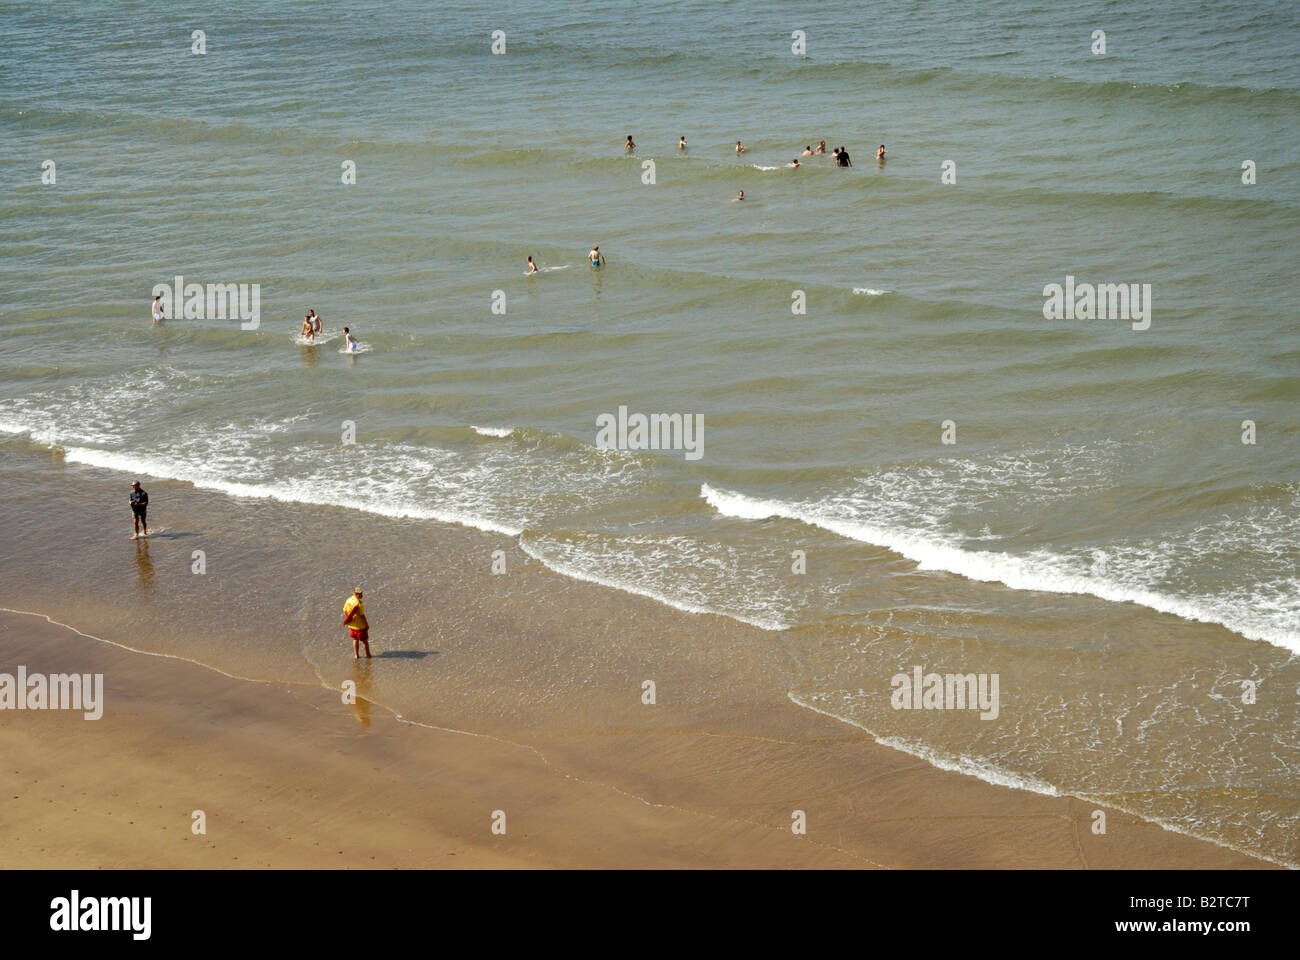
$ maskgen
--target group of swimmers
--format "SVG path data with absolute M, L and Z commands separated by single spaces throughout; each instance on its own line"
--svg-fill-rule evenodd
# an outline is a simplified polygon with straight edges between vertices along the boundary
M 852 162 L 848 150 L 843 146 L 831 150 L 831 155 L 839 167 L 852 167 Z M 599 267 L 605 264 L 607 258 L 600 252 L 598 244 L 593 246 L 587 257 L 589 265 Z M 816 147 L 808 145 L 803 152 L 803 156 L 823 155 L 827 153 L 826 141 L 822 139 Z M 530 254 L 526 259 L 526 274 L 531 277 L 541 272 Z M 625 141 L 625 151 L 632 152 L 636 147 L 632 134 L 627 134 Z M 885 144 L 880 144 L 876 155 L 877 161 L 883 163 L 886 153 Z M 734 148 L 737 155 L 744 153 L 747 149 L 741 140 L 737 140 Z M 678 149 L 683 151 L 687 149 L 686 137 L 682 134 L 679 138 Z M 788 166 L 798 169 L 801 165 L 799 158 L 794 158 Z M 743 188 L 732 201 L 745 201 Z
M 600 267 L 606 264 L 606 260 L 605 255 L 601 252 L 598 245 L 593 245 L 587 256 L 587 260 L 590 266 L 595 267 Z M 526 258 L 527 275 L 532 276 L 541 272 L 532 257 L 529 254 Z
M 847 150 L 843 145 L 832 151 L 832 157 L 840 167 L 849 167 L 853 165 Z M 810 156 L 826 154 L 826 143 L 823 139 L 815 149 L 810 145 L 807 145 L 801 156 Z M 885 144 L 880 144 L 876 156 L 877 161 L 883 163 L 886 155 Z M 789 167 L 797 169 L 802 165 L 797 157 L 791 160 Z
M 312 308 L 310 308 L 303 321 L 300 333 L 300 337 L 305 340 L 314 341 L 317 334 L 321 333 L 322 329 L 322 323 L 321 319 Z
M 847 167 L 852 165 L 848 152 L 843 145 L 831 151 L 832 158 L 836 160 L 838 166 Z M 827 153 L 826 140 L 821 140 L 816 148 L 808 145 L 803 152 L 802 156 L 808 156 L 821 155 Z M 624 147 L 627 152 L 632 152 L 637 148 L 631 133 L 626 136 Z M 746 151 L 747 147 L 738 139 L 735 144 L 735 152 L 738 156 Z M 877 151 L 876 157 L 878 161 L 883 161 L 886 154 L 885 144 L 881 144 Z M 687 141 L 683 134 L 679 139 L 678 149 L 684 152 L 687 148 Z M 789 166 L 797 168 L 801 164 L 796 157 Z
M 313 309 L 309 308 L 300 330 L 300 339 L 309 342 L 314 342 L 316 338 L 323 330 L 323 322 L 321 318 Z M 349 327 L 343 327 L 343 332 L 346 351 L 352 353 L 359 351 L 360 344 L 351 333 Z
M 831 151 L 831 157 L 839 167 L 851 167 L 852 163 L 849 153 L 843 145 Z M 826 140 L 821 140 L 815 148 L 810 145 L 806 146 L 801 156 L 812 156 L 827 154 Z M 632 135 L 627 134 L 624 146 L 627 152 L 633 152 L 636 148 Z M 876 154 L 877 162 L 883 164 L 886 154 L 885 144 L 880 144 Z M 592 254 L 597 256 L 588 257 L 593 266 L 600 266 L 600 261 L 597 248 L 593 248 Z M 747 148 L 742 141 L 737 140 L 734 148 L 737 155 L 743 154 Z M 687 148 L 685 135 L 679 137 L 678 150 L 684 152 Z M 797 156 L 787 166 L 797 170 L 802 164 Z M 530 257 L 529 262 L 529 275 L 539 272 Z M 745 200 L 744 191 L 740 190 L 733 201 L 741 201 Z
M 302 323 L 299 336 L 302 341 L 313 343 L 323 329 L 323 321 L 314 309 L 309 309 Z M 151 304 L 151 314 L 154 325 L 160 323 L 164 318 L 164 312 L 161 302 L 161 295 L 155 295 Z M 345 343 L 345 351 L 352 353 L 359 352 L 360 344 L 351 333 L 349 327 L 344 327 L 343 332 Z M 536 272 L 535 266 L 532 272 Z

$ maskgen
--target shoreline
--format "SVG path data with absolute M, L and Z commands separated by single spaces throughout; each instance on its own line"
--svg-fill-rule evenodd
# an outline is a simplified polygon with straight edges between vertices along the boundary
M 684 750 L 679 733 L 631 734 L 646 751 L 620 751 L 630 787 L 572 770 L 569 761 L 587 735 L 541 736 L 531 743 L 405 721 L 362 700 L 346 707 L 335 692 L 308 684 L 244 680 L 167 653 L 141 658 L 127 646 L 36 612 L 0 612 L 0 668 L 104 673 L 107 703 L 100 721 L 56 711 L 1 715 L 0 734 L 17 794 L 10 800 L 10 822 L 23 825 L 0 848 L 5 867 L 259 867 L 660 868 L 683 867 L 828 868 L 1031 867 L 1120 868 L 1145 867 L 1269 868 L 1266 862 L 1109 810 L 1107 837 L 1089 835 L 1091 804 L 1002 788 L 933 767 L 851 733 L 839 721 L 802 711 L 802 736 L 786 741 L 716 732 L 701 733 Z M 792 752 L 824 755 L 817 767 L 836 776 L 800 797 L 731 796 L 701 807 L 648 799 L 658 774 L 707 764 L 719 770 L 789 766 Z M 788 827 L 793 802 L 808 811 L 809 835 L 797 838 Z M 192 809 L 206 810 L 207 835 L 189 832 Z M 507 835 L 491 834 L 493 810 L 506 810 Z M 897 817 L 900 797 L 919 808 Z M 868 836 L 854 833 L 867 819 Z

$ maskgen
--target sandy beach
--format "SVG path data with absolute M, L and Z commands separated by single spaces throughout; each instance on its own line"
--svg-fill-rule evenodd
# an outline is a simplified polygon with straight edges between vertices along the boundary
M 24 868 L 1300 870 L 1300 341 L 1293 251 L 1300 240 L 1300 22 L 1290 4 L 1088 3 L 1059 16 L 1028 0 L 993 5 L 825 0 L 801 12 L 782 2 L 433 5 L 394 0 L 302 5 L 273 0 L 191 14 L 146 0 L 130 4 L 3 5 L 7 79 L 0 128 L 12 175 L 0 198 L 0 530 L 0 746 L 10 767 L 0 815 L 0 866 Z M 24 679 L 69 674 L 104 678 L 103 717 L 18 702 Z M 342 607 L 363 591 L 373 659 L 354 660 Z
M 4 867 L 609 868 L 860 868 L 1009 867 L 1019 868 L 1258 867 L 1259 861 L 1109 811 L 1107 837 L 1089 834 L 1092 805 L 993 787 L 887 750 L 833 722 L 776 705 L 749 719 L 750 733 L 722 729 L 689 735 L 576 731 L 567 736 L 499 738 L 424 727 L 398 721 L 389 712 L 314 686 L 241 680 L 183 660 L 132 652 L 30 614 L 0 615 L 0 665 L 26 664 L 31 671 L 104 673 L 106 705 L 101 720 L 61 711 L 7 713 L 0 728 L 9 779 L 0 862 Z M 682 805 L 653 799 L 682 789 L 708 787 L 709 801 Z M 809 834 L 795 837 L 788 825 L 794 808 L 807 811 Z M 494 810 L 506 812 L 506 835 L 490 832 Z M 195 809 L 206 814 L 206 835 L 191 833 Z M 601 774 L 572 774 L 580 766 Z
M 98 721 L 65 711 L 0 711 L 0 731 L 14 788 L 6 797 L 0 864 L 10 867 L 1036 868 L 1261 867 L 1260 861 L 1108 808 L 1106 836 L 1090 833 L 1094 803 L 995 786 L 876 744 L 866 732 L 790 702 L 791 676 L 799 675 L 782 638 L 721 617 L 685 613 L 596 584 L 574 581 L 529 561 L 508 537 L 451 526 L 330 510 L 323 524 L 311 507 L 225 496 L 181 483 L 149 483 L 163 531 L 145 545 L 128 541 L 129 518 L 103 510 L 125 486 L 122 474 L 17 452 L 0 473 L 0 518 L 17 536 L 0 556 L 0 575 L 14 587 L 0 619 L 0 672 L 104 674 L 104 710 Z M 339 618 L 349 570 L 365 569 L 374 660 L 357 664 Z M 25 511 L 23 477 L 44 458 L 41 514 Z M 509 575 L 486 574 L 489 558 L 503 550 Z M 657 704 L 642 703 L 642 677 L 657 680 Z M 275 590 L 304 568 L 314 571 L 310 584 Z M 206 813 L 207 835 L 190 833 L 194 810 Z M 423 551 L 440 559 L 425 568 L 404 560 Z M 795 810 L 805 811 L 807 835 L 791 832 Z M 491 833 L 497 810 L 506 814 L 506 835 Z M 347 705 L 341 691 L 350 680 L 361 698 Z M 206 557 L 206 574 L 192 572 L 196 549 Z

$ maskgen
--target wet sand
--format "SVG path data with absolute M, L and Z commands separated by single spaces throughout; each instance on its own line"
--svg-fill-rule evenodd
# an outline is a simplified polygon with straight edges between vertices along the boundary
M 30 614 L 0 614 L 0 664 L 7 671 L 104 673 L 106 707 L 99 721 L 66 710 L 0 713 L 7 780 L 0 862 L 4 867 L 833 867 L 1252 867 L 1258 861 L 1110 812 L 1106 838 L 1089 834 L 1091 808 L 1077 801 L 1006 790 L 941 771 L 848 733 L 841 724 L 799 711 L 789 740 L 732 733 L 681 735 L 576 733 L 526 744 L 404 723 L 363 701 L 347 706 L 339 694 L 315 686 L 239 680 L 187 661 L 132 652 Z M 694 778 L 712 781 L 719 790 L 709 804 L 688 808 L 643 800 L 661 783 Z M 577 766 L 601 768 L 629 785 L 565 772 Z M 794 808 L 808 813 L 808 836 L 794 836 L 789 826 Z M 491 833 L 494 810 L 506 811 L 506 835 Z M 194 810 L 206 813 L 206 835 L 191 833 Z
M 100 721 L 62 712 L 0 711 L 0 737 L 12 788 L 4 796 L 0 865 L 11 867 L 435 867 L 1250 868 L 1269 864 L 1110 809 L 1104 837 L 1091 834 L 1093 803 L 995 786 L 879 745 L 864 731 L 790 703 L 791 678 L 804 668 L 792 638 L 560 576 L 527 559 L 512 538 L 425 521 L 383 518 L 344 509 L 234 498 L 181 483 L 147 481 L 156 520 L 168 533 L 148 545 L 131 544 L 126 476 L 11 447 L 0 469 L 0 521 L 14 534 L 0 551 L 0 606 L 43 614 L 0 612 L 0 671 L 104 673 L 107 705 Z M 365 571 L 375 660 L 357 665 L 339 621 L 341 605 L 355 571 Z M 508 577 L 486 573 L 497 549 L 507 558 Z M 643 679 L 657 682 L 657 704 L 641 703 Z M 339 688 L 354 680 L 362 701 L 345 705 Z M 191 834 L 191 812 L 207 814 L 207 835 Z M 506 836 L 490 832 L 495 810 L 506 811 Z M 796 809 L 807 815 L 807 835 L 790 830 Z M 205 551 L 207 573 L 192 570 L 194 550 Z

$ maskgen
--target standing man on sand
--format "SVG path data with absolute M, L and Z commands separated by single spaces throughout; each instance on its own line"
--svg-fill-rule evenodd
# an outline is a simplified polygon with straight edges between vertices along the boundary
M 343 613 L 343 625 L 349 627 L 354 651 L 354 659 L 360 660 L 359 647 L 364 647 L 367 659 L 372 657 L 368 643 L 368 625 L 362 600 L 363 594 L 361 588 L 357 586 L 353 595 L 345 603 Z
M 148 538 L 146 513 L 148 502 L 147 492 L 142 489 L 138 481 L 133 481 L 131 485 L 130 502 L 133 515 L 133 524 L 134 534 L 132 539 L 139 539 L 143 527 L 143 537 Z

